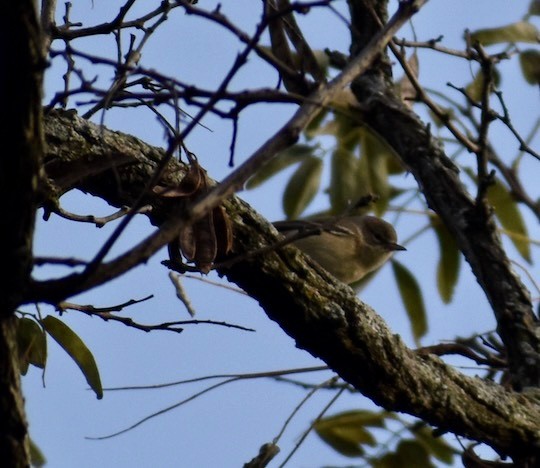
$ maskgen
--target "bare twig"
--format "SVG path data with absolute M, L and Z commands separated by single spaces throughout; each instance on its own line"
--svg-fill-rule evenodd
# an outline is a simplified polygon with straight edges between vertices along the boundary
M 488 134 L 489 126 L 493 119 L 492 112 L 490 108 L 490 96 L 494 87 L 494 74 L 492 61 L 483 48 L 479 43 L 474 45 L 474 47 L 478 54 L 481 67 L 482 79 L 481 100 L 480 104 L 481 112 L 480 123 L 477 141 L 478 149 L 476 152 L 477 162 L 478 188 L 476 199 L 477 208 L 485 210 L 487 189 L 493 183 L 494 173 L 488 174 Z
M 319 86 L 317 90 L 311 94 L 306 102 L 280 130 L 263 144 L 251 157 L 228 176 L 206 196 L 191 208 L 191 215 L 196 219 L 202 216 L 210 209 L 218 205 L 221 201 L 242 188 L 244 184 L 257 168 L 269 161 L 275 154 L 296 142 L 301 132 L 321 108 L 327 105 L 332 99 L 337 94 L 357 76 L 364 72 L 405 22 L 424 4 L 425 0 L 415 2 L 400 2 L 400 7 L 385 27 L 376 34 L 361 53 L 356 56 L 338 75 L 327 84 Z
M 126 326 L 147 332 L 158 330 L 172 331 L 180 334 L 183 330 L 180 325 L 205 324 L 209 324 L 223 326 L 229 328 L 234 328 L 246 331 L 254 331 L 253 329 L 225 322 L 210 320 L 192 320 L 169 322 L 153 325 L 148 325 L 140 324 L 128 317 L 122 317 L 112 314 L 112 312 L 119 311 L 128 306 L 145 301 L 153 297 L 152 295 L 140 300 L 131 300 L 119 305 L 106 308 L 97 308 L 91 305 L 82 305 L 66 302 L 62 302 L 57 305 L 57 310 L 61 311 L 72 310 L 76 310 L 84 313 L 90 316 L 96 316 L 105 321 L 113 321 L 121 323 Z
M 326 406 L 322 409 L 308 429 L 302 435 L 284 461 L 280 464 L 280 468 L 283 468 L 285 465 L 295 453 L 306 438 L 313 429 L 316 423 L 321 420 L 324 415 L 331 407 L 343 393 L 344 389 L 342 389 L 335 394 Z
M 173 273 L 169 271 L 169 277 L 175 288 L 177 297 L 181 300 L 181 302 L 185 305 L 186 309 L 191 316 L 194 317 L 196 313 L 193 307 L 181 282 L 181 278 Z
M 108 435 L 99 437 L 85 437 L 91 440 L 99 440 L 108 439 L 125 433 L 156 417 L 173 410 L 209 392 L 227 384 L 247 379 L 262 378 L 267 378 L 276 375 L 282 375 L 286 373 L 309 372 L 328 369 L 324 367 L 316 367 L 318 368 L 300 369 L 258 373 L 227 375 L 209 376 L 196 379 L 191 379 L 170 384 L 162 384 L 157 386 L 147 387 L 128 387 L 104 389 L 105 391 L 118 390 L 148 389 L 151 388 L 161 388 L 172 385 L 176 385 L 210 379 L 221 378 L 225 380 L 212 385 L 170 406 L 149 415 L 141 419 L 135 423 L 124 429 Z
M 389 43 L 389 47 L 399 62 L 410 82 L 416 91 L 418 100 L 422 101 L 437 117 L 462 145 L 470 152 L 478 152 L 478 146 L 456 127 L 450 118 L 447 112 L 439 107 L 436 102 L 431 99 L 417 79 L 414 72 L 408 64 L 406 59 L 399 50 L 393 43 Z

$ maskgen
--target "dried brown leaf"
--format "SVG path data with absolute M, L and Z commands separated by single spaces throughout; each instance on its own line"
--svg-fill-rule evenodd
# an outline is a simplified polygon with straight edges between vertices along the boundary
M 193 225 L 186 225 L 181 231 L 178 239 L 179 243 L 179 247 L 181 251 L 184 256 L 188 261 L 192 261 L 195 259 L 196 251 L 196 242 Z
M 202 187 L 207 187 L 207 179 L 206 172 L 199 164 L 195 156 L 193 155 L 188 155 L 189 161 L 190 162 L 189 169 L 184 177 L 177 186 L 157 184 L 153 189 L 153 192 L 158 196 L 170 198 L 177 198 L 188 197 L 193 195 L 200 191 Z
M 211 212 L 193 225 L 196 245 L 194 261 L 195 265 L 204 273 L 208 273 L 211 269 L 217 253 L 217 245 L 216 234 L 213 222 L 213 213 Z
M 213 222 L 216 235 L 217 245 L 217 256 L 224 256 L 231 252 L 233 240 L 232 224 L 225 210 L 222 206 L 219 206 L 213 210 Z
M 168 248 L 170 259 L 174 262 L 178 262 L 180 253 L 187 261 L 192 262 L 202 273 L 209 273 L 218 255 L 225 255 L 232 249 L 232 225 L 223 207 L 219 206 L 192 224 L 186 225 L 181 229 L 177 239 L 170 243 Z M 192 154 L 188 154 L 190 168 L 183 180 L 176 186 L 157 185 L 154 189 L 154 193 L 162 197 L 171 198 L 184 198 L 188 203 L 205 195 L 209 191 L 210 182 L 205 171 L 198 163 L 196 157 Z

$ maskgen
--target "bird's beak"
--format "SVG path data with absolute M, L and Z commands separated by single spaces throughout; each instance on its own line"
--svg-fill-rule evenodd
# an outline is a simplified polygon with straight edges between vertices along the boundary
M 388 243 L 387 246 L 389 250 L 394 251 L 405 251 L 408 250 L 404 247 L 396 243 Z

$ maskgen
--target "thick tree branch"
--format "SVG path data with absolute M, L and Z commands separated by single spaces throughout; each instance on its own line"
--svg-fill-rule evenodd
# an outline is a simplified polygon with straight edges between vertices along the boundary
M 363 50 L 347 64 L 341 72 L 327 84 L 320 86 L 317 90 L 307 97 L 305 102 L 292 117 L 277 133 L 269 139 L 246 161 L 220 183 L 205 197 L 191 208 L 191 214 L 196 218 L 216 206 L 224 199 L 240 190 L 251 175 L 270 160 L 279 152 L 296 142 L 301 132 L 310 122 L 321 108 L 326 107 L 334 97 L 353 81 L 357 76 L 365 72 L 379 56 L 393 36 L 418 10 L 427 0 L 401 2 L 399 8 L 385 26 L 374 35 Z
M 321 271 L 317 274 L 312 263 L 293 247 L 286 247 L 263 256 L 249 257 L 219 271 L 240 286 L 261 304 L 270 318 L 274 320 L 304 349 L 328 363 L 336 372 L 363 393 L 385 408 L 418 416 L 441 429 L 487 443 L 503 454 L 520 456 L 537 452 L 540 446 L 540 411 L 536 404 L 523 395 L 507 391 L 498 385 L 462 375 L 434 356 L 420 356 L 408 349 L 373 310 L 358 300 L 352 290 Z M 73 136 L 82 124 L 84 128 L 93 125 L 65 112 L 53 112 L 47 119 L 47 139 L 55 143 L 53 152 L 49 147 L 46 158 L 59 170 L 65 157 L 73 163 L 84 141 L 85 155 L 102 153 L 101 158 L 108 158 L 100 142 L 94 139 L 84 140 L 90 134 L 85 130 L 77 141 Z M 234 224 L 235 240 L 233 255 L 240 254 L 270 245 L 279 239 L 272 227 L 239 199 L 231 198 L 225 205 Z M 145 181 L 153 166 L 143 155 L 157 155 L 161 152 L 129 138 L 139 150 L 131 155 L 125 154 L 121 158 L 133 158 L 133 164 L 125 164 L 115 170 L 122 188 L 143 183 L 135 180 L 137 173 Z M 86 190 L 115 204 L 128 202 L 127 198 L 112 193 L 103 174 L 98 177 L 88 176 L 80 185 Z M 103 136 L 111 145 L 116 137 L 119 144 L 112 153 L 120 155 L 125 136 L 102 129 Z M 69 131 L 61 132 L 58 123 L 69 126 Z M 153 222 L 158 223 L 164 218 L 162 214 Z
M 403 2 L 388 24 L 376 34 L 361 53 L 344 68 L 340 74 L 327 84 L 322 85 L 308 97 L 306 101 L 278 133 L 265 142 L 254 154 L 207 194 L 187 208 L 182 216 L 167 220 L 161 225 L 159 230 L 130 251 L 112 261 L 92 268 L 92 274 L 76 273 L 60 279 L 46 282 L 34 282 L 25 300 L 44 300 L 54 303 L 104 283 L 145 261 L 158 250 L 172 241 L 177 234 L 182 224 L 189 224 L 200 219 L 241 188 L 254 171 L 269 161 L 275 154 L 289 146 L 297 140 L 301 132 L 322 107 L 326 106 L 332 98 L 353 80 L 355 76 L 364 72 L 376 58 L 397 31 L 417 10 L 424 0 L 419 0 L 414 2 Z M 64 179 L 69 172 L 72 184 L 75 177 L 74 172 L 87 176 L 92 171 L 101 171 L 105 167 L 117 168 L 125 163 L 121 159 L 113 156 L 125 154 L 125 150 L 116 146 L 114 135 L 106 134 L 79 120 L 78 124 L 84 133 L 99 141 L 101 146 L 97 152 L 108 154 L 108 158 L 97 158 L 100 162 L 97 169 L 95 148 L 85 155 L 87 162 L 75 162 L 85 167 L 75 167 L 70 171 L 55 169 L 54 164 L 48 164 L 48 172 L 51 178 L 55 173 L 60 173 Z M 145 189 L 138 184 L 130 184 L 131 193 L 143 193 Z M 108 194 L 116 199 L 121 192 L 115 183 L 111 185 L 118 194 Z M 203 111 L 183 131 L 185 132 L 195 124 Z M 63 186 L 58 190 L 65 190 L 69 181 L 63 180 Z M 129 149 L 132 142 L 127 141 Z M 74 134 L 74 140 L 80 139 Z M 50 143 L 54 144 L 52 137 Z
M 489 444 L 502 455 L 511 455 L 515 461 L 540 458 L 540 409 L 531 392 L 515 393 L 499 385 L 461 374 L 437 357 L 410 351 L 371 308 L 359 301 L 350 288 L 336 281 L 293 247 L 274 248 L 279 239 L 273 227 L 234 195 L 255 169 L 296 140 L 314 115 L 331 101 L 332 95 L 366 72 L 376 79 L 357 80 L 354 89 L 359 102 L 359 120 L 368 124 L 391 145 L 416 178 L 429 204 L 451 230 L 491 303 L 499 324 L 498 330 L 508 351 L 514 389 L 540 385 L 540 336 L 528 293 L 511 269 L 496 232 L 488 206 L 471 198 L 461 183 L 456 169 L 421 121 L 390 92 L 389 64 L 380 52 L 392 36 L 425 0 L 400 2 L 400 10 L 386 26 L 371 22 L 372 30 L 353 20 L 353 58 L 338 77 L 309 95 L 293 118 L 243 165 L 205 197 L 182 210 L 148 194 L 151 211 L 145 212 L 158 229 L 133 249 L 107 263 L 100 263 L 90 275 L 74 274 L 58 280 L 29 282 L 25 289 L 29 273 L 38 157 L 41 151 L 40 93 L 35 85 L 41 79 L 40 44 L 35 18 L 28 16 L 18 32 L 0 43 L 9 44 L 7 58 L 2 60 L 11 74 L 4 74 L 3 91 L 24 90 L 5 99 L 13 128 L 6 126 L 9 138 L 24 142 L 13 152 L 18 157 L 4 158 L 7 169 L 0 171 L 11 238 L 4 242 L 9 250 L 4 262 L 8 269 L 0 316 L 11 314 L 14 304 L 43 301 L 55 304 L 70 296 L 105 283 L 148 259 L 176 236 L 183 223 L 190 223 L 222 203 L 234 225 L 233 253 L 239 261 L 221 264 L 219 271 L 257 300 L 271 319 L 275 321 L 304 349 L 322 360 L 366 396 L 387 409 L 412 414 L 440 429 Z M 54 111 L 46 118 L 47 152 L 44 161 L 51 186 L 43 185 L 43 206 L 54 206 L 55 196 L 75 188 L 89 192 L 118 207 L 133 206 L 166 153 L 130 137 L 98 127 L 68 112 Z M 26 430 L 16 359 L 14 318 L 0 318 L 1 433 L 0 452 L 27 465 Z M 348 0 L 357 17 L 374 12 L 384 20 L 386 1 Z M 169 161 L 167 176 L 173 184 L 185 175 L 185 168 L 179 162 Z M 225 94 L 217 93 L 198 115 L 215 110 L 214 103 Z M 9 3 L 28 12 L 32 7 L 26 1 Z M 20 53 L 29 37 L 31 44 L 29 57 Z M 245 56 L 257 45 L 249 38 Z M 14 290 L 25 298 L 11 296 Z M 257 256 L 244 254 L 265 251 Z
M 313 263 L 291 246 L 257 255 L 244 255 L 240 261 L 224 264 L 219 271 L 257 300 L 268 314 L 304 349 L 323 360 L 342 377 L 383 407 L 417 416 L 440 429 L 487 443 L 503 454 L 512 456 L 517 460 L 538 456 L 540 444 L 540 409 L 527 395 L 510 392 L 498 385 L 462 375 L 433 356 L 418 355 L 406 347 L 371 309 L 356 298 L 352 290 L 322 271 L 317 275 Z M 490 300 L 499 322 L 499 332 L 507 347 L 516 388 L 537 385 L 539 339 L 534 335 L 536 323 L 527 292 L 513 273 L 496 234 L 494 223 L 486 207 L 477 205 L 461 185 L 456 169 L 419 119 L 386 89 L 384 75 L 375 76 L 352 84 L 359 101 L 359 117 L 387 140 L 417 178 L 431 207 L 439 214 L 456 238 Z M 294 142 L 317 110 L 331 100 L 332 94 L 366 71 L 396 29 L 413 11 L 401 9 L 401 13 L 375 35 L 365 49 L 355 51 L 355 56 L 338 77 L 312 94 L 288 123 L 250 158 L 204 198 L 182 212 L 167 213 L 167 206 L 151 201 L 155 209 L 147 214 L 159 230 L 125 255 L 99 267 L 93 277 L 72 276 L 63 280 L 33 283 L 26 300 L 55 302 L 69 295 L 101 284 L 147 258 L 172 239 L 183 222 L 190 222 L 222 202 L 234 224 L 234 256 L 261 250 L 279 241 L 273 228 L 237 198 L 229 198 L 255 169 L 267 161 L 279 150 Z M 47 172 L 61 192 L 77 186 L 118 206 L 130 206 L 140 193 L 164 152 L 147 146 L 133 138 L 99 128 L 69 113 L 53 111 L 47 119 Z M 181 165 L 171 162 L 171 174 L 176 167 L 179 180 L 184 173 Z
M 366 89 L 356 94 L 361 98 L 360 107 L 362 119 L 392 147 L 415 177 L 429 205 L 441 218 L 454 237 L 493 308 L 498 324 L 498 331 L 507 349 L 513 382 L 517 389 L 530 386 L 540 386 L 540 342 L 539 323 L 534 314 L 529 293 L 513 270 L 502 246 L 490 208 L 476 203 L 460 180 L 458 169 L 444 153 L 438 140 L 431 135 L 428 127 L 389 90 L 385 95 L 380 93 L 367 97 Z
M 390 72 L 383 62 L 378 66 L 379 76 L 372 70 L 355 78 L 352 89 L 359 103 L 360 121 L 377 133 L 390 145 L 416 179 L 429 205 L 440 217 L 455 239 L 492 306 L 498 326 L 497 330 L 503 341 L 507 351 L 512 385 L 518 390 L 528 387 L 540 387 L 540 323 L 533 311 L 529 292 L 512 269 L 497 232 L 491 209 L 483 196 L 488 176 L 486 166 L 490 147 L 485 140 L 489 119 L 488 112 L 487 87 L 484 91 L 484 101 L 482 105 L 482 124 L 479 128 L 480 137 L 474 148 L 479 162 L 479 194 L 474 201 L 460 180 L 457 168 L 445 154 L 438 139 L 433 137 L 429 130 L 395 93 Z M 373 27 L 373 21 L 377 24 L 376 30 L 382 27 L 381 12 L 376 12 L 370 2 L 349 0 L 352 22 L 356 29 L 366 30 Z M 360 36 L 352 30 L 353 49 L 363 47 L 370 36 Z M 491 63 L 484 54 L 481 64 L 490 69 Z M 449 124 L 449 129 L 459 140 L 464 141 Z M 477 53 L 481 58 L 483 52 L 478 48 Z

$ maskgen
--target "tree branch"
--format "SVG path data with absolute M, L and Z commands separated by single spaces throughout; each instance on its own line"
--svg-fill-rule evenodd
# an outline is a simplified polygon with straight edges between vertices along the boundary
M 42 113 L 41 108 L 43 71 L 45 63 L 42 53 L 42 41 L 34 1 L 6 2 L 1 10 L 6 26 L 0 30 L 0 59 L 3 69 L 0 73 L 0 89 L 3 113 L 6 117 L 2 124 L 2 142 L 8 149 L 0 159 L 0 198 L 4 204 L 0 242 L 3 248 L 1 272 L 0 313 L 0 458 L 3 464 L 16 467 L 30 466 L 30 459 L 28 430 L 21 387 L 17 347 L 17 323 L 14 313 L 21 299 L 23 290 L 29 279 L 32 266 L 32 252 L 36 204 L 36 183 L 39 172 L 39 162 L 42 155 Z
M 528 387 L 540 387 L 540 322 L 534 313 L 529 292 L 514 272 L 503 248 L 490 207 L 483 200 L 481 187 L 476 202 L 470 195 L 460 180 L 458 169 L 445 154 L 438 139 L 432 136 L 429 129 L 396 95 L 388 72 L 381 66 L 382 77 L 374 79 L 370 74 L 356 76 L 351 88 L 359 103 L 359 121 L 370 128 L 389 144 L 418 182 L 430 208 L 438 214 L 455 239 L 492 306 L 498 326 L 497 330 L 507 350 L 512 385 L 518 390 Z M 448 129 L 470 150 L 474 150 L 478 154 L 479 174 L 485 178 L 479 181 L 480 186 L 486 183 L 487 145 L 484 140 L 489 120 L 486 97 L 485 95 L 479 143 L 472 148 L 447 124 Z M 358 28 L 365 23 L 369 27 L 370 20 L 352 9 L 353 24 Z M 377 14 L 372 12 L 372 17 L 382 26 Z M 415 84 L 415 78 L 409 73 L 408 78 Z
M 441 218 L 463 252 L 492 307 L 498 323 L 498 331 L 507 349 L 513 382 L 517 389 L 540 385 L 540 342 L 539 323 L 534 314 L 529 293 L 513 270 L 504 250 L 491 213 L 475 203 L 460 180 L 457 168 L 445 154 L 438 141 L 430 133 L 429 128 L 389 90 L 385 95 L 378 93 L 370 99 L 363 99 L 360 104 L 361 118 L 390 145 L 416 179 L 429 205 Z
M 296 342 L 299 347 L 322 359 L 343 378 L 378 404 L 390 410 L 405 412 L 420 417 L 440 429 L 487 443 L 501 453 L 520 456 L 538 451 L 540 411 L 537 405 L 523 395 L 507 391 L 498 385 L 462 375 L 432 355 L 420 356 L 408 349 L 371 308 L 358 300 L 352 290 L 321 270 L 312 269 L 313 263 L 293 247 L 288 246 L 259 256 L 251 257 L 218 270 L 259 302 L 270 318 L 276 321 Z M 280 241 L 274 229 L 243 202 L 233 197 L 224 204 L 234 225 L 235 240 L 233 256 L 255 250 Z M 45 157 L 59 169 L 63 157 L 73 157 L 80 152 L 82 134 L 77 140 L 70 132 L 76 133 L 79 125 L 98 127 L 59 110 L 47 116 L 47 139 L 55 143 L 54 149 L 49 148 Z M 152 171 L 152 164 L 144 155 L 157 155 L 161 151 L 130 138 L 131 146 L 137 147 L 132 164 L 126 164 L 116 169 L 116 176 L 137 187 L 136 174 L 145 180 Z M 89 177 L 80 183 L 86 190 L 111 202 L 126 204 L 125 198 L 111 192 L 102 173 L 99 177 Z M 99 150 L 104 158 L 124 147 L 124 135 L 102 129 L 104 139 L 112 144 L 115 135 L 119 143 L 118 147 L 103 148 L 100 141 L 85 141 L 86 151 Z M 153 223 L 159 223 L 164 215 L 157 210 L 148 214 Z M 69 126 L 64 133 L 57 130 L 64 125 Z

